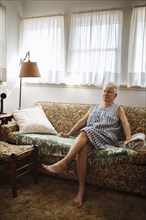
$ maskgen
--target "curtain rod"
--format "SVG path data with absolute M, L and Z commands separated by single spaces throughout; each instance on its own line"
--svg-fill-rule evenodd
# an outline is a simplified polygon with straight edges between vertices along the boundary
M 21 17 L 21 19 L 35 19 L 40 18 L 49 17 L 60 16 L 64 16 L 64 14 L 55 14 L 51 15 L 47 15 L 41 16 L 27 17 Z
M 103 9 L 98 9 L 85 11 L 73 12 L 73 14 L 78 14 L 87 13 L 96 12 L 109 11 L 118 10 L 122 10 L 122 9 L 120 6 L 119 8 L 115 7 L 117 8 Z

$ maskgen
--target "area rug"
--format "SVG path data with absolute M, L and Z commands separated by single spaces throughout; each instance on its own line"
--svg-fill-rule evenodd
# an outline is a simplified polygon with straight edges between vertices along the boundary
M 18 185 L 17 183 L 18 193 L 18 197 L 13 198 L 9 179 L 9 172 L 2 167 L 0 167 L 0 220 L 146 220 L 146 197 L 139 196 L 123 192 L 112 190 L 86 184 L 86 198 L 84 202 L 82 207 L 79 207 L 73 203 L 73 199 L 77 192 L 78 188 L 78 183 L 76 182 L 49 176 L 43 174 L 39 174 L 39 182 L 37 185 L 33 183 L 33 178 L 31 174 L 25 175 L 18 179 Z

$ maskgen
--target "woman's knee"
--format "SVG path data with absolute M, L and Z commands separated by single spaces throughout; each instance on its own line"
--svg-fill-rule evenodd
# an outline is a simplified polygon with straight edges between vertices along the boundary
M 84 138 L 88 140 L 88 137 L 85 131 L 81 131 L 80 136 L 80 137 Z
M 86 144 L 80 151 L 78 154 L 81 156 L 85 156 L 89 154 L 91 152 L 92 148 L 92 146 L 88 144 Z

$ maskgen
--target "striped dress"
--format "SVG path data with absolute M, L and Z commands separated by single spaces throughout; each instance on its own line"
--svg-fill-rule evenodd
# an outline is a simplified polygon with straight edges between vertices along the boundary
M 118 141 L 118 137 L 121 131 L 121 124 L 117 114 L 119 106 L 116 104 L 114 104 L 106 108 L 104 108 L 100 105 L 99 104 L 95 104 L 94 106 L 93 104 L 92 110 L 87 121 L 87 123 L 86 127 L 82 128 L 81 131 L 85 131 L 88 137 L 96 149 L 107 149 L 113 147 L 117 147 L 119 146 Z

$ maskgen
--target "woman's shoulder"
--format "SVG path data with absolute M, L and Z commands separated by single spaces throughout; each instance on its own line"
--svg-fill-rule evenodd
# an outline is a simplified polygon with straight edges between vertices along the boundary
M 100 103 L 98 102 L 92 104 L 92 109 L 97 109 L 100 105 Z
M 123 105 L 119 104 L 116 103 L 115 105 L 115 109 L 116 107 L 119 111 L 120 109 L 124 110 L 124 109 Z
M 119 115 L 119 112 L 124 111 L 124 109 L 122 105 L 120 104 L 115 103 L 113 107 L 113 110 L 117 113 L 115 114 Z
M 110 110 L 111 108 L 111 111 L 113 111 L 117 112 L 121 106 L 122 105 L 120 105 L 116 103 L 115 103 L 111 106 Z
M 114 102 L 113 107 L 118 108 L 122 107 L 122 105 L 120 104 L 115 103 Z

